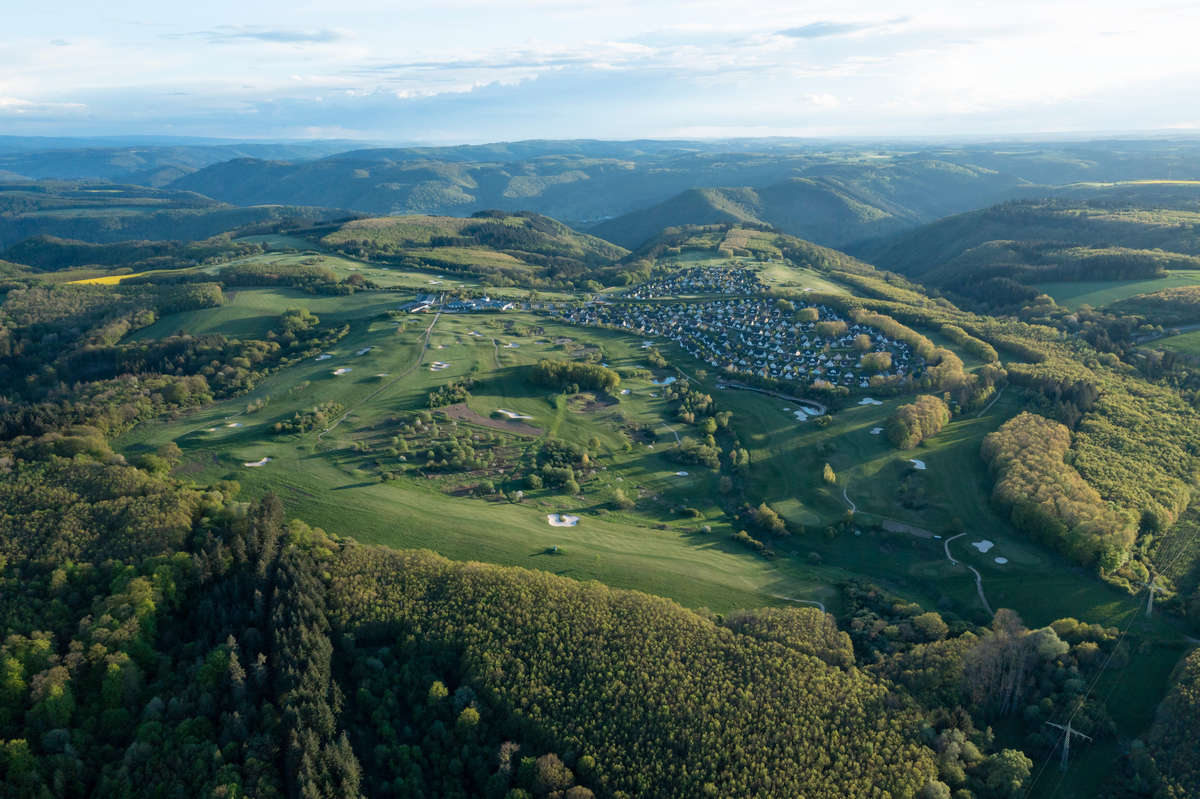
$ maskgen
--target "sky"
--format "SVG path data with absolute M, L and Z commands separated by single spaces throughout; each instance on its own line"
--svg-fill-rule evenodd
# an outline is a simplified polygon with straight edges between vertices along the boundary
M 543 138 L 603 138 L 998 136 L 1077 132 L 1200 131 L 1200 2 L 1129 3 L 1046 0 L 882 2 L 656 2 L 652 0 L 444 0 L 436 3 L 372 0 L 171 3 L 124 0 L 19 3 L 11 0 L 0 39 L 0 134 L 61 136 L 169 135 L 251 139 L 351 138 L 382 142 L 448 144 Z

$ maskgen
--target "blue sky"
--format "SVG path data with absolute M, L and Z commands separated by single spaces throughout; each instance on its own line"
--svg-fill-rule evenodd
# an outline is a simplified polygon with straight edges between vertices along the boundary
M 99 3 L 10 3 L 0 43 L 0 133 L 28 135 L 168 134 L 241 138 L 359 138 L 380 141 L 448 143 L 523 139 L 756 136 L 992 136 L 1043 132 L 1200 131 L 1200 2 L 1137 6 L 1124 2 L 973 2 L 628 2 L 624 0 L 448 0 L 434 4 L 361 0 L 185 4 L 121 0 Z

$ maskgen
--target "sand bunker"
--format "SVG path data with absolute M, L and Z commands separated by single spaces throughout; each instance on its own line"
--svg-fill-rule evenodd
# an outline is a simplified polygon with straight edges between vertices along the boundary
M 245 462 L 243 465 L 246 467 L 260 467 L 265 465 L 273 460 L 269 457 L 264 457 L 259 460 L 254 462 Z
M 797 421 L 803 422 L 808 420 L 808 415 L 805 410 L 801 409 L 793 412 L 795 413 L 793 414 Z
M 333 357 L 331 354 L 321 354 L 314 359 L 317 361 L 322 361 L 330 359 Z
M 865 397 L 860 400 L 858 404 L 861 406 L 870 405 L 882 405 L 882 402 L 869 397 Z
M 683 477 L 684 476 L 688 476 L 689 473 L 686 471 L 678 471 L 674 473 L 676 477 L 677 476 Z
M 472 330 L 467 334 L 474 337 L 479 337 L 482 335 L 476 331 Z
M 352 368 L 348 367 L 341 367 L 333 371 L 334 376 L 339 376 L 348 373 L 352 371 Z
M 450 364 L 446 362 L 436 361 L 431 363 L 429 367 L 431 371 L 442 371 L 450 366 Z
M 676 382 L 676 378 L 672 375 L 661 380 L 651 380 L 651 384 L 662 386 L 668 386 Z
M 548 514 L 547 519 L 549 525 L 557 527 L 573 527 L 577 525 L 579 521 L 579 517 L 574 515 L 552 514 Z
M 231 422 L 226 425 L 226 427 L 231 428 L 239 428 L 243 426 L 243 424 L 239 422 Z
M 872 435 L 880 435 L 883 431 L 884 428 L 880 427 L 874 427 L 868 432 Z
M 917 459 L 909 459 L 909 462 L 912 463 L 914 468 L 918 470 L 926 470 L 927 467 L 924 461 Z
M 520 347 L 519 343 L 511 342 L 508 343 L 503 346 L 508 349 L 515 349 Z
M 511 420 L 530 420 L 534 417 L 527 415 L 521 414 L 505 409 L 496 409 L 496 413 L 502 415 Z
M 628 395 L 631 393 L 630 389 L 622 389 L 620 393 L 623 395 Z
M 1007 558 L 1000 556 L 994 558 L 994 562 L 1001 565 L 1005 564 L 1009 561 Z
M 367 354 L 375 348 L 372 346 L 368 346 L 357 351 L 356 355 L 361 356 Z
M 980 541 L 974 542 L 971 545 L 975 547 L 980 553 L 986 553 L 994 547 L 994 543 L 985 539 Z

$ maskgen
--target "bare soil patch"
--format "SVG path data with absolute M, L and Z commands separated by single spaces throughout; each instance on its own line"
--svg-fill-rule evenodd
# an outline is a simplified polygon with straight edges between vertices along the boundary
M 486 417 L 475 412 L 464 403 L 458 403 L 437 409 L 451 418 L 468 423 L 518 435 L 535 437 L 541 435 L 543 431 L 538 427 L 521 422 L 504 419 Z

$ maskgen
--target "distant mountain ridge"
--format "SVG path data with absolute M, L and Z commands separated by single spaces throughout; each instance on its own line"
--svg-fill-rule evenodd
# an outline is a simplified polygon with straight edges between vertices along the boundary
M 955 214 L 1078 181 L 1113 181 L 1182 173 L 1200 163 L 1200 142 L 1134 141 L 933 146 L 749 140 L 713 142 L 667 141 L 534 141 L 434 148 L 379 148 L 354 150 L 303 162 L 242 158 L 207 166 L 169 184 L 238 205 L 273 203 L 342 207 L 374 215 L 397 214 L 467 215 L 484 209 L 527 210 L 556 218 L 633 248 L 664 227 L 697 222 L 761 222 L 826 245 L 839 246 L 887 235 Z

